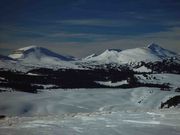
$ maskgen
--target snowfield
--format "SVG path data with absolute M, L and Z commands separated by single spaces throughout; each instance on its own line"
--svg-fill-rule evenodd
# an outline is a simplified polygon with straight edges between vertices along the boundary
M 41 92 L 37 94 L 32 94 L 20 92 L 6 92 L 0 93 L 0 111 L 2 116 L 4 114 L 10 117 L 0 120 L 0 135 L 19 135 L 23 134 L 32 135 L 39 135 L 37 134 L 46 135 L 58 135 L 56 134 L 65 135 L 71 135 L 78 134 L 86 135 L 96 134 L 94 135 L 110 134 L 114 135 L 118 134 L 129 135 L 159 135 L 159 133 L 166 135 L 178 135 L 180 132 L 180 110 L 178 106 L 174 108 L 159 110 L 161 102 L 166 100 L 175 95 L 180 95 L 179 93 L 172 91 L 161 91 L 157 88 L 149 88 L 141 87 L 143 88 L 125 89 L 65 89 L 67 90 L 60 89 Z
M 72 113 L 83 113 L 107 111 L 127 111 L 148 110 L 159 109 L 161 102 L 169 98 L 179 94 L 179 93 L 171 91 L 161 91 L 157 88 L 149 88 L 141 87 L 143 88 L 125 89 L 69 89 L 65 90 L 61 89 L 54 90 L 41 92 L 37 94 L 33 94 L 20 92 L 4 92 L 0 94 L 0 100 L 1 98 L 0 106 L 0 110 L 1 114 L 4 114 L 10 116 L 35 116 L 35 115 L 39 116 Z
M 37 117 L 23 117 L 19 118 L 15 117 L 9 118 L 3 121 L 0 121 L 1 126 L 0 129 L 0 135 L 25 135 L 23 134 L 30 135 L 60 135 L 110 135 L 108 134 L 115 135 L 157 135 L 161 134 L 166 135 L 179 135 L 180 131 L 180 111 L 174 110 L 168 111 L 170 110 L 164 110 L 162 111 L 138 112 L 115 112 L 107 113 L 109 112 L 93 113 L 82 113 L 69 115 L 65 116 L 57 115 L 53 116 Z

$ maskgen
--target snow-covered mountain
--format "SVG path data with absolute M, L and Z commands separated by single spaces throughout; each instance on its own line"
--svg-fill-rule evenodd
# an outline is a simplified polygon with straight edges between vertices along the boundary
M 145 62 L 151 62 L 158 61 L 171 57 L 173 57 L 179 55 L 171 51 L 165 49 L 161 47 L 156 44 L 152 43 L 146 47 L 129 49 L 124 50 L 116 49 L 108 49 L 101 54 L 99 55 L 93 54 L 84 58 L 79 62 L 95 62 L 103 64 L 104 63 L 113 63 L 122 64 L 127 63 L 144 61 Z M 53 52 L 45 48 L 33 46 L 29 46 L 29 47 L 20 48 L 20 49 L 14 51 L 14 53 L 9 55 L 10 58 L 26 62 L 27 63 L 35 63 L 39 62 L 52 64 L 50 63 L 56 63 L 64 61 L 67 62 L 76 61 L 77 59 L 73 57 L 64 56 Z
M 160 61 L 172 57 L 176 57 L 180 62 L 180 58 L 179 54 L 177 54 L 171 51 L 165 49 L 153 43 L 145 47 L 130 49 L 123 50 L 117 49 L 108 49 L 99 55 L 93 54 L 84 58 L 80 60 L 71 56 L 64 56 L 53 52 L 45 48 L 41 47 L 31 46 L 22 48 L 15 50 L 11 55 L 10 53 L 9 57 L 5 56 L 0 56 L 0 61 L 1 63 L 0 68 L 4 68 L 5 67 L 8 69 L 22 70 L 25 71 L 28 69 L 36 68 L 37 67 L 41 67 L 54 69 L 65 68 L 77 69 L 82 68 L 93 67 L 97 65 L 112 64 L 121 65 L 125 64 L 134 65 L 138 65 L 139 62 L 146 62 L 144 63 Z
M 177 54 L 171 51 L 165 49 L 161 47 L 156 44 L 152 43 L 154 44 L 151 44 L 146 47 L 138 48 L 123 50 L 123 51 L 115 49 L 109 49 L 107 50 L 101 54 L 97 56 L 93 57 L 87 57 L 85 60 L 85 61 L 90 62 L 105 63 L 116 63 L 121 64 L 125 63 L 138 62 L 142 61 L 146 62 L 150 62 L 159 61 L 167 58 L 176 56 Z
M 22 48 L 16 50 L 11 54 L 9 56 L 10 59 L 12 59 L 16 60 L 16 63 L 13 63 L 13 65 L 14 66 L 7 66 L 9 70 L 10 69 L 24 71 L 25 71 L 28 69 L 30 69 L 38 67 L 51 68 L 55 69 L 60 68 L 79 68 L 73 63 L 71 62 L 75 60 L 75 58 L 73 57 L 67 56 L 67 57 L 56 53 L 51 51 L 47 49 L 42 47 L 33 46 L 30 46 Z M 8 60 L 5 64 L 2 65 L 8 65 L 7 64 L 6 63 L 10 63 L 9 65 L 12 65 L 11 62 L 9 61 Z M 4 67 L 6 66 L 2 66 Z
M 9 55 L 9 57 L 14 58 L 12 59 L 25 60 L 40 60 L 51 59 L 56 60 L 69 61 L 73 60 L 72 58 L 63 56 L 63 55 L 58 54 L 51 51 L 47 49 L 42 47 L 30 46 L 28 47 L 21 48 L 19 49 L 14 51 L 14 53 Z
M 177 55 L 177 53 L 171 51 L 163 48 L 156 44 L 153 43 L 149 45 L 148 46 L 147 48 L 151 50 L 151 52 L 158 56 L 159 57 L 163 59 L 168 57 L 172 57 Z

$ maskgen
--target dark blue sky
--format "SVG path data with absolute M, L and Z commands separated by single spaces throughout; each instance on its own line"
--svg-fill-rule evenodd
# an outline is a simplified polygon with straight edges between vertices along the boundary
M 166 47 L 172 50 L 180 51 L 180 9 L 180 0 L 0 0 L 0 53 L 6 53 L 10 50 L 21 47 L 32 45 L 43 46 L 64 54 L 70 54 L 81 57 L 89 54 L 93 52 L 100 52 L 107 48 L 118 48 L 122 49 L 143 46 L 152 42 L 158 43 L 162 46 Z

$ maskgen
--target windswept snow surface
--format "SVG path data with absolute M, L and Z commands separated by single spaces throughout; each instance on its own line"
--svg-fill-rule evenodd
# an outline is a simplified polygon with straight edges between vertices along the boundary
M 179 108 L 175 108 L 160 110 L 158 108 L 162 100 L 171 96 L 179 94 L 172 91 L 168 91 L 164 92 L 154 88 L 137 88 L 133 89 L 68 89 L 65 91 L 61 89 L 42 92 L 37 94 L 33 94 L 18 92 L 10 93 L 12 92 L 5 92 L 0 94 L 0 113 L 10 116 L 0 120 L 0 135 L 21 135 L 25 134 L 30 135 L 58 135 L 56 134 L 65 135 L 75 135 L 73 134 L 82 135 L 108 135 L 110 134 L 115 135 L 119 134 L 128 135 L 159 135 L 160 133 L 164 135 L 179 135 L 180 129 L 180 112 Z
M 109 113 L 105 112 L 99 113 L 86 113 L 82 114 L 82 113 L 71 115 L 66 116 L 58 115 L 54 116 L 36 117 L 26 117 L 18 118 L 16 117 L 8 118 L 5 120 L 0 121 L 0 134 L 3 135 L 25 135 L 23 134 L 30 135 L 160 135 L 158 134 L 167 135 L 179 135 L 180 131 L 180 111 L 174 110 L 169 111 L 165 110 L 161 111 L 139 112 L 115 112 Z

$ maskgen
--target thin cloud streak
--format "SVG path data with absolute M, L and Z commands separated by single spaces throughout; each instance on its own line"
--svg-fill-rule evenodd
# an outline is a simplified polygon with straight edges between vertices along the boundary
M 121 38 L 107 37 L 103 37 L 107 39 L 105 40 L 100 40 L 96 37 L 94 41 L 85 43 L 79 42 L 57 42 L 49 43 L 51 42 L 45 40 L 41 41 L 37 40 L 32 40 L 14 43 L 16 44 L 12 47 L 17 48 L 26 46 L 31 45 L 36 45 L 46 47 L 59 53 L 64 54 L 73 55 L 77 57 L 84 57 L 92 53 L 96 53 L 98 54 L 109 48 L 113 48 L 124 49 L 138 47 L 142 47 L 154 42 L 161 45 L 161 46 L 169 49 L 176 52 L 180 52 L 180 43 L 179 41 L 180 37 L 179 35 L 180 31 L 180 27 L 174 27 L 164 32 L 160 32 L 142 35 L 140 36 L 129 36 Z M 72 35 L 65 34 L 64 36 L 81 36 L 81 33 L 80 35 L 76 35 L 72 34 Z M 0 47 L 3 48 L 7 48 L 8 44 L 4 44 Z
M 76 25 L 91 26 L 98 26 L 103 27 L 101 26 L 110 27 L 119 27 L 130 26 L 135 25 L 135 22 L 132 22 L 128 20 L 123 19 L 119 20 L 111 19 L 75 19 L 73 20 L 68 20 L 56 21 L 56 23 L 60 23 L 64 25 Z

